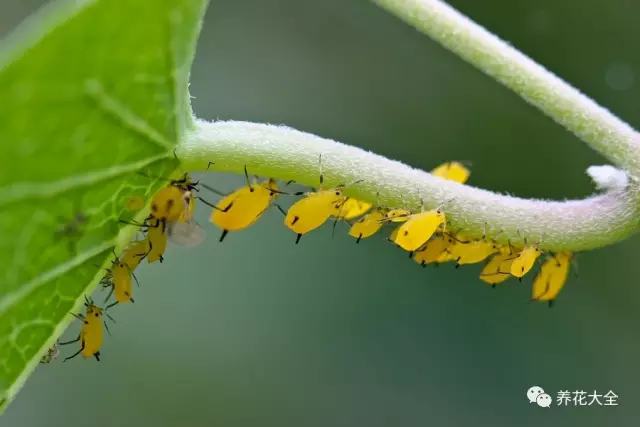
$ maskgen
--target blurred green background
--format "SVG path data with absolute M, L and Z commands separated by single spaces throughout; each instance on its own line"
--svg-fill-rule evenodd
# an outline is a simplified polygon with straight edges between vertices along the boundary
M 199 222 L 209 229 L 207 242 L 195 249 L 170 247 L 164 264 L 140 267 L 136 304 L 113 310 L 117 320 L 102 352 L 103 362 L 78 359 L 39 367 L 0 422 L 1 426 L 230 426 L 465 425 L 636 425 L 640 414 L 639 370 L 640 290 L 637 286 L 640 264 L 634 261 L 640 248 L 637 238 L 578 256 L 579 277 L 572 277 L 553 308 L 529 302 L 531 277 L 492 290 L 477 279 L 478 266 L 454 270 L 451 265 L 421 269 L 387 242 L 382 234 L 356 245 L 341 228 L 333 239 L 329 226 L 304 237 L 298 246 L 275 209 L 254 227 L 218 243 L 218 231 L 207 223 L 207 208 L 198 211 Z M 447 159 L 472 161 L 471 184 L 527 197 L 583 197 L 593 191 L 584 168 L 603 161 L 581 142 L 503 88 L 382 10 L 363 0 L 213 0 L 208 11 L 193 70 L 191 90 L 197 116 L 210 119 L 237 119 L 284 124 L 356 145 L 427 170 Z M 631 0 L 482 0 L 455 0 L 452 4 L 638 127 L 640 122 L 639 2 Z M 614 391 L 619 395 L 619 407 L 537 407 L 524 398 L 527 387 L 539 384 L 554 397 L 559 390 Z M 4 35 L 43 2 L 13 0 L 0 2 L 0 34 Z M 202 180 L 227 191 L 243 183 L 238 176 L 206 175 Z M 75 335 L 77 324 L 64 337 Z

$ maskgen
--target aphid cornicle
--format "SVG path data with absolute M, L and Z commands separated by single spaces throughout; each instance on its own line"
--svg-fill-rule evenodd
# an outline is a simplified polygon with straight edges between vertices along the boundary
M 441 208 L 410 215 L 406 221 L 402 224 L 392 233 L 391 240 L 396 244 L 405 250 L 411 252 L 415 251 L 427 242 L 438 229 L 442 225 L 446 225 L 446 217 Z
M 450 162 L 444 163 L 433 169 L 430 173 L 441 178 L 457 182 L 463 184 L 468 180 L 470 173 L 469 169 L 464 166 L 459 162 L 454 161 Z
M 229 231 L 238 231 L 246 228 L 258 221 L 278 195 L 282 193 L 279 189 L 275 180 L 271 179 L 256 183 L 251 183 L 245 166 L 246 185 L 236 190 L 224 197 L 216 204 L 216 208 L 212 211 L 210 221 L 223 230 L 219 240 L 222 241 Z
M 359 243 L 361 239 L 370 237 L 380 230 L 384 223 L 385 215 L 383 211 L 377 209 L 367 214 L 362 217 L 351 226 L 348 233 L 352 237 L 356 238 L 356 242 Z
M 560 252 L 551 257 L 544 262 L 534 280 L 532 288 L 532 300 L 539 301 L 548 301 L 550 306 L 564 286 L 567 279 L 572 257 L 572 254 L 567 252 Z
M 85 304 L 86 310 L 84 315 L 71 313 L 77 318 L 83 322 L 79 335 L 76 339 L 59 343 L 61 346 L 80 341 L 81 345 L 80 349 L 72 355 L 64 359 L 64 361 L 74 358 L 79 354 L 86 358 L 93 357 L 99 361 L 100 359 L 100 351 L 103 341 L 103 327 L 107 328 L 103 320 L 103 316 L 104 310 L 93 303 L 93 301 L 85 297 Z

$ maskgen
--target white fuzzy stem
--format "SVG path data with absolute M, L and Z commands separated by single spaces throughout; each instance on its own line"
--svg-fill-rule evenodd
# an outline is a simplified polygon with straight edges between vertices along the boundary
M 481 237 L 486 225 L 487 235 L 503 242 L 521 243 L 525 236 L 529 242 L 539 242 L 542 249 L 578 251 L 610 244 L 626 237 L 636 229 L 639 217 L 637 208 L 640 195 L 636 186 L 614 190 L 582 200 L 560 201 L 528 200 L 494 193 L 481 189 L 444 180 L 408 166 L 364 150 L 287 127 L 231 121 L 210 122 L 198 120 L 195 128 L 178 148 L 177 154 L 186 170 L 206 171 L 210 160 L 215 162 L 211 170 L 241 173 L 246 165 L 250 173 L 298 182 L 310 186 L 319 186 L 319 173 L 318 158 L 322 154 L 322 165 L 326 186 L 346 184 L 348 194 L 388 207 L 408 207 L 415 210 L 443 205 L 451 228 L 463 230 L 470 237 Z

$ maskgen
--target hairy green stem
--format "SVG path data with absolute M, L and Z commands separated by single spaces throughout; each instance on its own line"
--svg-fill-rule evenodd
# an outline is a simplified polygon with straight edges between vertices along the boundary
M 230 121 L 209 122 L 198 119 L 194 129 L 178 147 L 177 154 L 186 170 L 197 171 L 212 170 L 241 173 L 246 164 L 249 173 L 288 180 L 315 187 L 319 186 L 319 170 L 318 159 L 322 154 L 322 167 L 326 186 L 345 184 L 347 193 L 355 197 L 389 207 L 407 207 L 414 210 L 443 206 L 451 228 L 461 230 L 471 237 L 481 237 L 483 232 L 501 242 L 521 242 L 526 237 L 529 242 L 540 242 L 541 249 L 579 251 L 610 244 L 629 236 L 637 228 L 639 215 L 637 209 L 640 193 L 635 185 L 611 189 L 605 193 L 582 200 L 560 201 L 529 200 L 503 195 L 441 179 L 406 165 L 358 148 L 282 126 Z M 216 162 L 209 168 L 209 161 Z
M 425 34 L 507 87 L 538 108 L 581 139 L 616 165 L 636 177 L 640 177 L 640 135 L 627 124 L 564 81 L 513 47 L 489 32 L 440 0 L 372 0 L 376 3 Z

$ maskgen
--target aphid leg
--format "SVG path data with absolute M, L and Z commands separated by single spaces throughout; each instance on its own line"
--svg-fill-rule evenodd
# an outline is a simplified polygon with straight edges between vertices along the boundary
M 215 162 L 211 161 L 209 161 L 207 167 L 206 171 L 207 170 L 208 171 L 210 167 L 211 166 L 215 164 Z
M 62 342 L 58 342 L 58 345 L 66 345 L 80 341 L 81 337 L 79 334 L 78 337 L 76 339 L 68 341 Z
M 221 234 L 219 240 L 219 242 L 222 242 L 228 233 L 228 230 L 224 229 Z
M 299 232 L 296 237 L 295 245 L 296 244 L 298 244 L 302 236 L 301 232 L 300 234 Z
M 111 283 L 110 288 L 111 288 L 107 296 L 104 301 L 105 304 L 108 300 L 109 300 L 113 293 L 114 289 L 113 283 L 112 285 Z
M 105 311 L 105 316 L 114 323 L 116 323 L 115 319 L 109 314 Z
M 146 223 L 146 219 L 144 223 L 140 223 L 133 221 L 127 221 L 120 219 L 119 222 L 123 224 L 136 226 L 142 228 L 149 228 L 150 226 L 150 225 Z
M 333 222 L 332 227 L 332 235 L 331 233 L 332 240 L 335 236 L 335 231 L 338 220 L 338 218 L 336 217 Z
M 118 303 L 118 301 L 116 301 L 110 304 L 105 307 L 105 310 L 107 310 L 117 305 Z
M 356 243 L 359 243 L 360 242 L 362 237 L 362 233 L 360 233 L 356 240 Z
M 85 347 L 85 345 L 84 341 L 83 341 L 80 348 L 77 352 L 70 356 L 65 358 L 63 361 L 64 362 L 71 359 L 75 357 L 83 351 Z
M 274 204 L 279 211 L 286 217 L 287 213 L 278 203 L 274 203 Z
M 108 326 L 106 322 L 103 321 L 104 326 L 106 331 L 107 331 L 108 335 L 110 335 L 111 337 L 111 333 Z
M 93 355 L 97 361 L 100 361 L 100 353 L 99 351 L 95 353 L 93 354 L 95 355 Z
M 134 272 L 132 271 L 131 270 L 132 277 L 134 278 L 134 282 L 135 281 L 137 286 L 140 287 L 140 285 L 139 281 L 136 276 Z
M 551 308 L 553 307 L 554 303 L 555 300 L 549 300 L 548 303 L 548 307 Z

